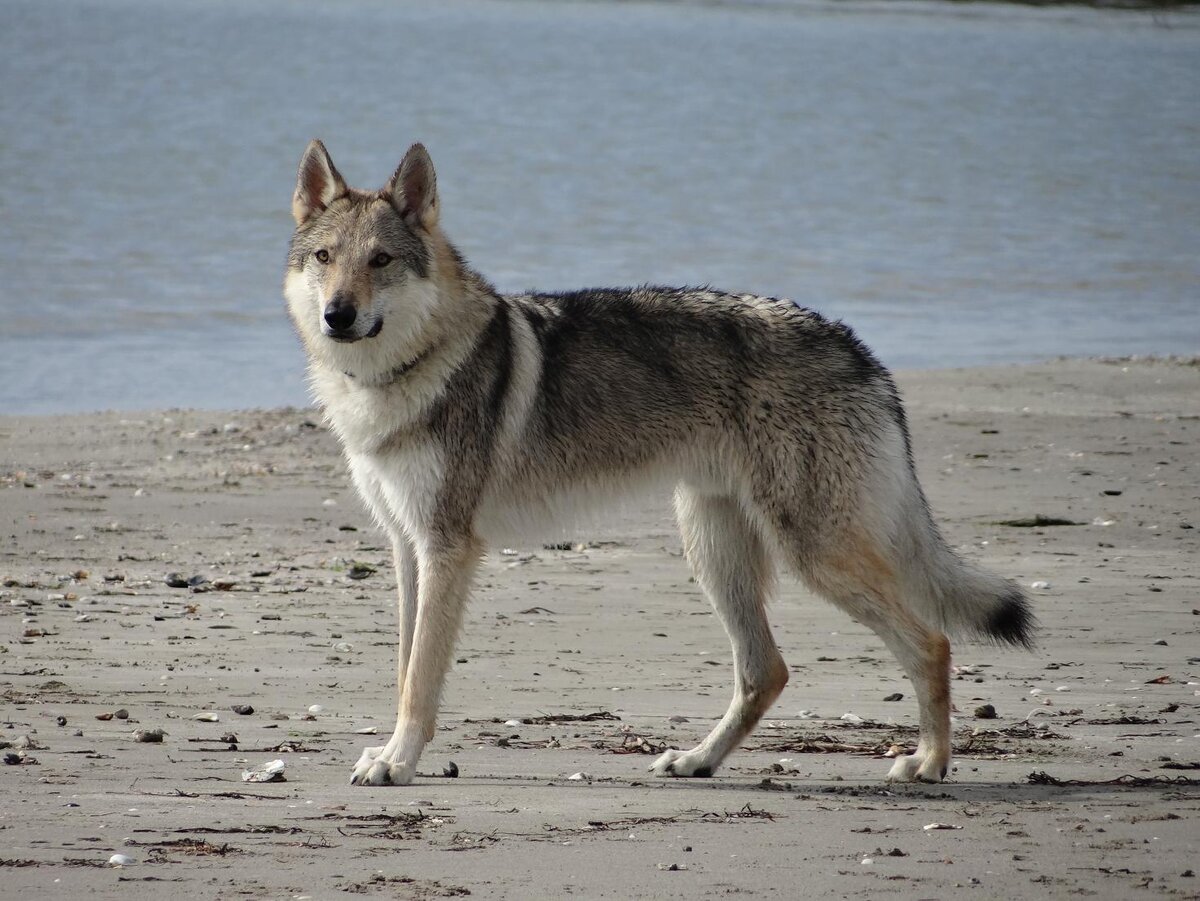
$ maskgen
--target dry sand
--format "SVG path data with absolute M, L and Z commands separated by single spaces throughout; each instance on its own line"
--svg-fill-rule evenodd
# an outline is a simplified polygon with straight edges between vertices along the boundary
M 1036 653 L 965 644 L 955 646 L 956 768 L 944 786 L 887 786 L 885 750 L 914 742 L 915 708 L 907 682 L 875 636 L 788 581 L 771 611 L 792 683 L 744 749 L 712 780 L 655 780 L 644 770 L 662 746 L 690 746 L 720 717 L 731 691 L 730 653 L 720 627 L 688 576 L 667 506 L 654 499 L 555 542 L 497 552 L 486 561 L 444 700 L 439 730 L 410 788 L 351 788 L 346 781 L 369 728 L 391 731 L 394 612 L 389 554 L 350 490 L 333 441 L 308 410 L 0 418 L 0 731 L 10 765 L 0 767 L 0 892 L 6 897 L 336 898 L 352 892 L 391 898 L 705 898 L 709 897 L 992 898 L 1200 896 L 1200 640 L 1200 368 L 1193 363 L 1065 361 L 1042 365 L 902 375 L 922 479 L 949 540 L 969 556 L 1030 586 L 1043 627 Z M 286 761 L 286 783 L 245 784 L 242 770 L 277 758 Z M 1038 514 L 1079 524 L 1028 528 L 997 524 Z M 207 579 L 195 589 L 167 587 L 168 573 Z M 165 729 L 163 743 L 135 743 L 134 730 Z M 106 865 L 115 852 L 134 859 L 125 868 Z

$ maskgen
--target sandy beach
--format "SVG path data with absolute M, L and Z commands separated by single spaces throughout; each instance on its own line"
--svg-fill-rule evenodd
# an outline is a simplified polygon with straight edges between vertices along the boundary
M 942 898 L 1200 898 L 1200 640 L 1200 368 L 1195 361 L 1062 361 L 1034 365 L 900 374 L 921 478 L 948 540 L 965 555 L 1028 586 L 1042 627 L 1035 653 L 958 642 L 954 647 L 955 770 L 943 786 L 887 785 L 887 750 L 915 742 L 916 704 L 898 666 L 872 633 L 786 579 L 771 614 L 792 682 L 747 745 L 711 780 L 655 780 L 645 769 L 663 747 L 690 747 L 724 711 L 731 689 L 730 653 L 723 632 L 687 571 L 666 498 L 653 498 L 539 544 L 494 550 L 484 563 L 444 699 L 438 732 L 409 788 L 350 788 L 347 778 L 362 746 L 390 733 L 394 708 L 394 586 L 389 550 L 351 491 L 336 445 L 313 410 L 125 413 L 0 418 L 0 772 L 0 889 L 5 897 L 333 898 L 356 893 L 391 898 Z M 243 782 L 242 772 L 282 759 L 286 782 Z

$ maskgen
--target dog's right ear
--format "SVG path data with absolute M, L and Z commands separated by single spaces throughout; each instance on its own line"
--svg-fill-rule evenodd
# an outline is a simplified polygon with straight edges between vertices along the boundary
M 325 210 L 333 200 L 347 193 L 346 183 L 334 165 L 322 141 L 314 139 L 308 146 L 299 167 L 295 192 L 292 204 L 292 211 L 297 225 L 301 225 Z

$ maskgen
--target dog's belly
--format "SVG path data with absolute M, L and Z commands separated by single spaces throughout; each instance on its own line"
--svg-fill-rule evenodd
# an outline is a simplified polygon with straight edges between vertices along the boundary
M 492 547 L 518 546 L 574 539 L 580 537 L 580 529 L 608 525 L 629 519 L 632 514 L 652 509 L 664 515 L 670 510 L 673 488 L 681 481 L 696 482 L 702 480 L 693 467 L 678 465 L 658 465 L 632 474 L 595 478 L 585 483 L 538 490 L 527 485 L 520 485 L 490 494 L 479 506 L 475 521 L 476 534 Z

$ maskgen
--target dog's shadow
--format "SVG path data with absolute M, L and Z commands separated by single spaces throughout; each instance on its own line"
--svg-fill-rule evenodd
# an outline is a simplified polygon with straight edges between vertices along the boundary
M 1050 802 L 1074 801 L 1121 795 L 1177 795 L 1188 798 L 1200 798 L 1200 780 L 1182 776 L 1137 776 L 1129 774 L 1110 780 L 1081 780 L 1059 779 L 1035 771 L 1022 782 L 948 782 L 937 784 L 819 781 L 770 777 L 752 781 L 738 778 L 701 780 L 666 780 L 661 784 L 664 789 L 704 790 L 719 794 L 736 794 L 744 796 L 747 791 L 761 797 L 778 795 L 801 800 L 815 800 L 823 798 L 855 798 L 880 801 L 938 801 L 966 804 Z M 629 782 L 629 788 L 645 787 L 646 782 Z
M 999 803 L 1072 802 L 1126 795 L 1154 796 L 1160 799 L 1170 795 L 1190 799 L 1200 798 L 1200 780 L 1183 776 L 1138 776 L 1127 774 L 1112 780 L 1061 780 L 1041 772 L 1033 772 L 1022 782 L 947 782 L 939 784 L 893 783 L 790 779 L 775 776 L 754 779 L 738 777 L 653 779 L 605 778 L 582 782 L 558 781 L 536 782 L 539 788 L 559 788 L 572 791 L 587 790 L 592 787 L 640 792 L 703 792 L 713 797 L 737 797 L 740 807 L 745 806 L 747 793 L 762 801 L 772 796 L 790 800 L 855 799 L 879 802 L 933 801 L 967 805 Z M 512 782 L 482 776 L 470 781 L 512 786 Z M 444 781 L 429 774 L 422 780 L 433 783 Z

